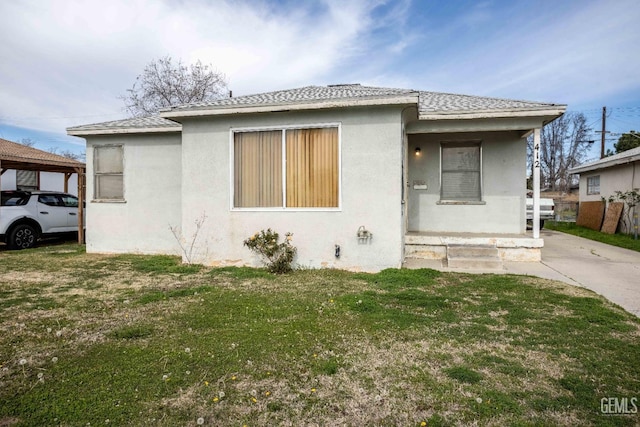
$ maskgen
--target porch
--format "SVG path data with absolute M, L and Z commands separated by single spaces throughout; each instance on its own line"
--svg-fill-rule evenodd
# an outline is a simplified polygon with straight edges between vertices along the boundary
M 404 254 L 404 263 L 406 267 L 417 264 L 433 264 L 433 267 L 439 267 L 490 270 L 503 269 L 503 262 L 517 261 L 522 262 L 539 262 L 541 258 L 541 250 L 544 245 L 543 238 L 534 238 L 530 235 L 522 234 L 451 233 L 418 232 L 406 232 L 404 240 L 405 247 Z

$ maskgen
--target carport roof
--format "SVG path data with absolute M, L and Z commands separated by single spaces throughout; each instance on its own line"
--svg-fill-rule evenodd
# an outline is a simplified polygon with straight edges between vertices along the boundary
M 0 165 L 2 169 L 10 169 L 31 170 L 51 172 L 70 173 L 75 173 L 80 169 L 85 170 L 85 163 L 80 162 L 55 154 L 30 147 L 0 138 Z

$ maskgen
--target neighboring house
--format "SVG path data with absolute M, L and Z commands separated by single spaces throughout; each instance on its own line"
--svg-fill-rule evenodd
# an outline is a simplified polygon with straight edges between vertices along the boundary
M 603 199 L 607 199 L 618 191 L 625 192 L 640 188 L 640 146 L 617 154 L 570 169 L 570 173 L 580 175 L 579 188 L 579 198 L 580 202 L 589 201 L 599 201 Z M 631 231 L 625 229 L 624 232 Z
M 9 190 L 32 190 L 55 191 L 64 191 L 77 196 L 77 173 L 51 172 L 36 170 L 29 170 L 1 168 L 0 188 L 2 191 Z M 0 139 L 0 154 L 12 155 L 16 158 L 36 159 L 39 162 L 61 162 L 66 164 L 72 162 L 70 159 L 55 154 L 40 150 L 7 140 Z
M 444 257 L 449 243 L 468 241 L 496 245 L 504 259 L 539 259 L 542 241 L 525 237 L 526 157 L 526 136 L 564 113 L 564 105 L 353 85 L 307 87 L 173 107 L 160 112 L 160 117 L 138 118 L 69 128 L 67 133 L 87 139 L 87 222 L 91 225 L 86 236 L 88 252 L 182 253 L 184 247 L 190 260 L 210 265 L 258 265 L 255 257 L 242 242 L 259 230 L 271 228 L 281 233 L 293 232 L 293 243 L 298 249 L 297 264 L 309 267 L 329 267 L 371 271 L 401 266 L 406 256 Z M 180 231 L 181 245 L 170 228 Z

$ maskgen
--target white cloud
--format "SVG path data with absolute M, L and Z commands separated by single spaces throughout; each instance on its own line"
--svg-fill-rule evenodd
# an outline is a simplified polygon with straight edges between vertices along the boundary
M 640 92 L 638 42 L 640 38 L 640 11 L 636 0 L 590 1 L 493 4 L 490 0 L 451 14 L 454 6 L 428 6 L 418 1 L 351 0 L 285 1 L 123 0 L 0 1 L 0 40 L 0 122 L 62 132 L 66 126 L 123 118 L 122 96 L 150 60 L 168 55 L 188 63 L 203 60 L 227 75 L 234 96 L 311 84 L 362 82 L 366 84 L 576 103 L 588 102 L 629 91 Z
M 32 1 L 2 2 L 0 12 L 7 20 L 0 30 L 0 38 L 11 41 L 0 45 L 0 80 L 4 82 L 0 104 L 0 120 L 21 126 L 60 130 L 73 124 L 114 119 L 123 115 L 122 102 L 116 97 L 123 94 L 150 60 L 167 54 L 188 63 L 198 60 L 209 63 L 228 76 L 232 90 L 238 94 L 302 85 L 317 81 L 358 51 L 358 40 L 373 24 L 369 15 L 377 4 L 363 1 L 317 3 L 312 10 L 303 5 L 271 6 L 267 3 L 245 2 L 192 2 L 141 0 L 113 0 L 108 2 L 90 1 L 86 2 L 66 1 L 46 2 Z

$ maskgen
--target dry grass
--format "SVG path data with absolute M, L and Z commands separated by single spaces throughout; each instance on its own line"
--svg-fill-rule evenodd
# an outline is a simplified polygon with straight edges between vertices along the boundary
M 640 361 L 640 322 L 586 290 L 531 277 L 454 275 L 425 271 L 386 271 L 374 276 L 329 270 L 296 272 L 286 276 L 273 276 L 260 270 L 228 268 L 210 270 L 179 265 L 175 258 L 89 255 L 72 245 L 0 255 L 0 425 L 78 425 L 110 423 L 116 425 L 194 425 L 199 417 L 208 425 L 419 425 L 422 421 L 432 425 L 634 425 L 638 416 L 605 417 L 599 414 L 600 397 L 633 397 L 640 388 L 636 367 Z

